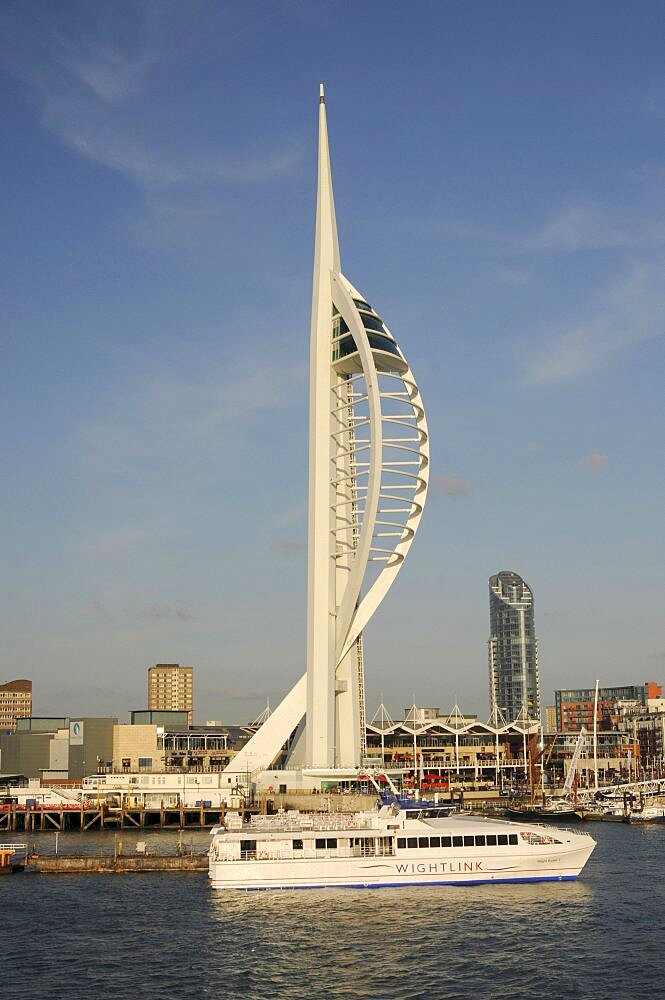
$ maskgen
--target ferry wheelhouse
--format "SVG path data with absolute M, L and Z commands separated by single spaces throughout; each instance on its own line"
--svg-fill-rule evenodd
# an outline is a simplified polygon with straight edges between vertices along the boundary
M 450 813 L 450 809 L 435 807 L 405 808 L 393 803 L 377 810 L 350 814 L 304 814 L 294 811 L 243 821 L 241 816 L 228 816 L 225 825 L 212 828 L 209 855 L 209 873 L 212 889 L 285 889 L 338 887 L 369 888 L 388 886 L 447 885 L 576 879 L 595 847 L 595 841 L 587 834 L 533 824 L 525 824 Z

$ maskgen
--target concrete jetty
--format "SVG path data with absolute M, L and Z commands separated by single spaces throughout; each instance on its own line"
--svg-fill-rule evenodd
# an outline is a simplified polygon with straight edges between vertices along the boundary
M 173 856 L 157 855 L 116 856 L 112 855 L 46 855 L 32 854 L 27 861 L 27 869 L 45 874 L 74 874 L 107 872 L 111 873 L 152 872 L 183 872 L 208 871 L 208 853 Z

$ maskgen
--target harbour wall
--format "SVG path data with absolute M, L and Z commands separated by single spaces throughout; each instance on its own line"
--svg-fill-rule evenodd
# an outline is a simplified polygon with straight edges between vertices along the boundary
M 43 874 L 67 873 L 94 873 L 107 872 L 111 873 L 140 872 L 179 872 L 208 871 L 208 855 L 206 853 L 181 856 L 129 856 L 99 855 L 95 856 L 71 855 L 32 855 L 28 861 L 28 868 Z

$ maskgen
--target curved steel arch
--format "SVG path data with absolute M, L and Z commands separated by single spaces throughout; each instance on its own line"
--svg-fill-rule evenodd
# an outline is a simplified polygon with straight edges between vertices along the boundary
M 392 585 L 413 541 L 422 516 L 429 478 L 429 440 L 425 412 L 415 380 L 403 354 L 386 325 L 382 325 L 399 350 L 397 370 L 390 370 L 392 355 L 382 353 L 380 370 L 355 300 L 367 301 L 342 274 L 331 274 L 332 304 L 347 325 L 357 347 L 359 371 L 346 376 L 364 384 L 365 392 L 356 394 L 356 403 L 367 402 L 370 417 L 355 424 L 369 428 L 370 439 L 350 449 L 351 462 L 361 452 L 369 452 L 367 467 L 368 488 L 360 487 L 364 494 L 364 510 L 356 517 L 359 533 L 353 553 L 352 566 L 337 613 L 336 658 L 337 665 L 345 657 Z M 384 567 L 363 595 L 362 591 L 369 563 L 383 560 Z M 385 476 L 400 477 L 406 481 L 402 493 L 385 482 Z M 407 456 L 408 468 L 397 464 L 390 451 Z M 381 379 L 400 383 L 389 392 L 381 390 Z M 403 406 L 406 413 L 394 414 L 389 411 L 390 404 Z M 378 539 L 388 537 L 395 539 L 391 545 L 378 545 Z M 346 479 L 357 484 L 357 470 L 347 474 Z M 403 514 L 401 519 L 386 521 L 386 514 Z M 337 510 L 340 531 L 347 530 Z M 401 437 L 394 437 L 396 426 L 403 429 Z M 392 429 L 392 437 L 387 436 L 386 427 Z M 390 501 L 400 506 L 384 507 Z M 373 309 L 370 316 L 380 318 Z M 393 528 L 388 533 L 378 528 Z M 343 507 L 349 501 L 342 501 L 338 506 Z

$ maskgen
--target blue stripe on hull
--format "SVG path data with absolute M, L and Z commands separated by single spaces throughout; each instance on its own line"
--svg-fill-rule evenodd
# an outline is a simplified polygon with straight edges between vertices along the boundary
M 383 882 L 370 885 L 352 883 L 328 885 L 317 884 L 257 886 L 235 887 L 220 887 L 235 891 L 281 891 L 305 889 L 360 889 L 403 888 L 427 886 L 454 886 L 465 887 L 482 885 L 513 884 L 530 884 L 549 881 L 574 881 L 579 876 L 573 875 L 563 875 L 561 876 L 547 876 L 535 878 L 510 878 L 455 881 L 435 881 Z

